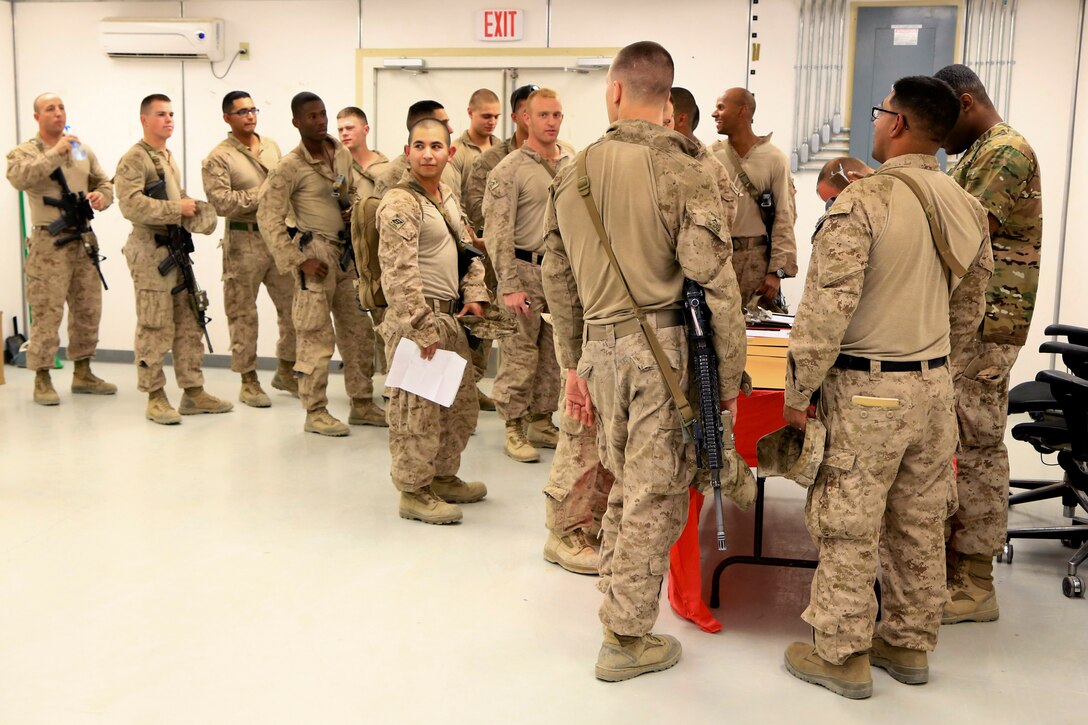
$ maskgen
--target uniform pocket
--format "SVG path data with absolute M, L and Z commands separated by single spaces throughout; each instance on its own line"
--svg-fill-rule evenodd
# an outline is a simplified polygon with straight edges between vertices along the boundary
M 166 325 L 167 317 L 170 313 L 170 294 L 164 291 L 150 290 L 137 290 L 137 316 L 140 325 L 148 329 L 161 329 Z
M 329 321 L 329 310 L 324 290 L 296 290 L 293 302 L 293 320 L 297 331 L 316 331 L 322 329 Z
M 808 504 L 806 508 L 806 524 L 813 535 L 822 538 L 834 538 L 854 540 L 865 539 L 872 535 L 872 517 L 862 498 L 865 492 L 857 490 L 860 476 L 856 470 L 856 454 L 852 450 L 831 448 L 826 451 L 818 472 L 815 484 L 809 489 Z

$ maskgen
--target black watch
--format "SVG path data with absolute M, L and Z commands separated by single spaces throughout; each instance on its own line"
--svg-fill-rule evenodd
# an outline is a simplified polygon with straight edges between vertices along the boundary
M 774 270 L 774 274 L 780 279 L 784 279 L 787 276 L 785 271 L 781 268 Z

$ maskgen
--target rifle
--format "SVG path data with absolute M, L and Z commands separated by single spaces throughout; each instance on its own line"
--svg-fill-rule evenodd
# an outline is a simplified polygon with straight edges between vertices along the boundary
M 191 233 L 180 225 L 166 224 L 167 234 L 154 234 L 156 246 L 167 247 L 168 256 L 158 264 L 158 271 L 164 277 L 176 268 L 182 276 L 182 281 L 170 291 L 172 295 L 185 291 L 189 292 L 189 306 L 206 340 L 209 353 L 214 352 L 206 325 L 212 320 L 205 313 L 209 306 L 207 293 L 201 289 L 195 277 L 190 254 L 195 251 Z M 165 181 L 161 179 L 148 185 L 143 192 L 150 198 L 162 201 L 168 201 Z
M 100 255 L 97 239 L 89 223 L 94 216 L 94 212 L 84 192 L 73 193 L 70 189 L 63 173 L 59 166 L 49 175 L 61 188 L 61 198 L 43 197 L 43 201 L 46 205 L 60 209 L 62 215 L 49 224 L 48 231 L 56 238 L 54 242 L 55 246 L 62 247 L 74 241 L 80 240 L 85 252 L 96 270 L 105 290 L 109 289 L 100 265 L 106 258 Z M 58 236 L 66 229 L 73 229 L 73 232 L 64 236 Z
M 712 343 L 711 312 L 707 306 L 704 291 L 700 285 L 690 279 L 684 279 L 684 314 L 695 383 L 699 394 L 699 414 L 692 425 L 698 467 L 709 471 L 715 499 L 717 527 L 717 547 L 720 552 L 726 550 L 726 541 L 721 483 L 721 472 L 724 462 L 724 451 L 723 434 L 725 430 L 723 418 L 728 418 L 730 425 L 730 448 L 732 444 L 731 412 L 721 412 L 717 356 Z

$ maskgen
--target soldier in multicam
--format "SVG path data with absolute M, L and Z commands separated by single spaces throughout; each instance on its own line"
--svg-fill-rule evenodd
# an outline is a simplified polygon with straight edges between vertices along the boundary
M 471 242 L 471 232 L 463 226 L 453 190 L 440 180 L 448 158 L 450 138 L 446 125 L 430 117 L 413 124 L 405 150 L 411 170 L 408 180 L 387 192 L 377 210 L 380 239 L 378 253 L 382 271 L 382 285 L 389 305 L 379 330 L 387 342 L 387 355 L 390 361 L 403 337 L 416 345 L 422 358 L 431 359 L 439 348 L 469 358 L 468 341 L 459 318 L 469 314 L 482 318 L 488 295 L 483 282 L 483 265 L 474 259 L 463 278 L 458 279 L 460 244 Z M 461 503 L 473 503 L 487 496 L 484 483 L 463 481 L 458 477 L 461 455 L 476 426 L 478 412 L 472 368 L 466 363 L 455 399 L 448 408 L 402 389 L 391 389 L 388 411 L 392 482 L 399 492 L 399 516 L 432 524 L 446 524 L 462 520 Z
M 373 402 L 373 337 L 367 345 L 365 313 L 359 309 L 354 283 L 357 278 L 346 225 L 350 217 L 354 195 L 350 152 L 327 133 L 328 119 L 323 101 L 313 93 L 301 92 L 292 99 L 293 124 L 299 129 L 301 141 L 269 175 L 260 192 L 258 212 L 259 227 L 280 271 L 295 276 L 293 315 L 297 338 L 295 372 L 299 374 L 299 396 L 307 414 L 303 430 L 329 436 L 348 436 L 350 428 L 327 412 L 328 366 L 335 348 L 339 348 L 343 361 L 346 392 L 352 398 L 348 424 L 385 426 L 385 412 Z M 298 230 L 293 238 L 289 235 L 285 219 L 292 213 Z
M 784 416 L 788 424 L 804 431 L 814 393 L 821 391 L 816 416 L 829 432 L 823 458 L 806 503 L 805 522 L 819 550 L 819 564 L 812 582 L 810 602 L 801 617 L 814 628 L 814 644 L 800 641 L 786 648 L 786 667 L 792 675 L 856 700 L 872 695 L 871 664 L 885 669 L 900 682 L 918 684 L 928 681 L 927 653 L 935 647 L 944 597 L 943 525 L 956 503 L 952 460 L 956 443 L 952 377 L 947 360 L 954 346 L 949 336 L 963 334 L 963 326 L 953 327 L 954 316 L 981 318 L 984 289 L 993 266 L 981 206 L 940 171 L 934 155 L 956 118 L 958 104 L 951 89 L 940 80 L 919 76 L 900 79 L 874 114 L 873 158 L 884 162 L 874 175 L 853 182 L 841 192 L 813 239 L 813 255 L 789 345 Z M 877 603 L 873 591 L 878 563 L 882 569 L 883 617 L 874 630 Z M 936 238 L 911 184 L 938 210 Z M 940 238 L 946 239 L 947 257 L 938 252 Z
M 205 194 L 217 213 L 226 219 L 222 243 L 224 302 L 231 342 L 231 369 L 242 377 L 240 400 L 249 407 L 268 408 L 272 402 L 261 386 L 256 372 L 258 325 L 257 297 L 261 284 L 265 287 L 276 308 L 279 334 L 276 347 L 278 366 L 271 383 L 274 388 L 298 395 L 297 382 L 294 377 L 296 338 L 291 314 L 294 286 L 293 275 L 280 273 L 258 229 L 256 217 L 259 190 L 270 171 L 279 163 L 281 152 L 275 141 L 256 133 L 258 111 L 248 91 L 232 91 L 225 95 L 222 105 L 223 117 L 231 130 L 203 161 L 202 176 Z
M 68 332 L 67 357 L 74 362 L 72 393 L 108 395 L 116 393 L 116 386 L 97 377 L 90 371 L 90 361 L 95 354 L 102 311 L 102 290 L 96 270 L 79 238 L 58 248 L 54 243 L 56 237 L 48 232 L 49 225 L 61 215 L 61 210 L 45 204 L 43 198 L 61 199 L 61 185 L 50 176 L 59 168 L 72 193 L 84 192 L 93 211 L 103 211 L 113 202 L 113 186 L 93 152 L 75 136 L 66 131 L 67 119 L 64 101 L 54 93 L 43 93 L 34 100 L 34 115 L 40 130 L 35 138 L 18 146 L 8 153 L 7 179 L 15 188 L 26 193 L 29 203 L 31 232 L 27 239 L 28 253 L 26 264 L 27 296 L 33 315 L 26 365 L 36 371 L 33 394 L 34 403 L 48 406 L 59 405 L 59 397 L 52 384 L 50 373 L 60 342 L 58 334 L 66 301 L 68 305 Z M 83 159 L 74 159 L 71 152 L 73 143 L 81 144 L 86 153 Z M 74 230 L 63 230 L 57 237 L 69 236 Z
M 205 392 L 202 372 L 203 346 L 202 331 L 194 315 L 189 291 L 171 292 L 180 283 L 181 271 L 175 268 L 163 276 L 158 266 L 170 253 L 155 237 L 167 234 L 167 225 L 180 225 L 192 233 L 208 234 L 214 231 L 217 221 L 214 209 L 207 203 L 190 198 L 181 186 L 181 175 L 166 143 L 175 130 L 171 100 L 163 94 L 152 94 L 142 100 L 140 110 L 143 139 L 126 152 L 119 161 L 115 177 L 117 199 L 122 215 L 134 225 L 122 251 L 128 264 L 135 288 L 137 326 L 134 347 L 138 389 L 149 396 L 145 414 L 148 419 L 162 425 L 179 424 L 183 415 L 229 412 L 233 405 Z M 176 381 L 184 391 L 178 410 L 171 406 L 165 392 L 164 358 L 167 352 L 172 352 Z M 165 182 L 167 200 L 153 199 L 146 194 L 146 189 L 155 182 Z
M 462 185 L 459 198 L 463 201 L 469 178 L 469 172 L 476 159 L 501 142 L 493 135 L 501 116 L 501 109 L 498 96 L 490 89 L 482 88 L 475 91 L 470 97 L 467 112 L 469 119 L 469 126 L 454 143 L 456 151 L 450 163 L 460 176 Z
M 587 177 L 579 178 L 578 160 L 561 171 L 555 180 L 544 226 L 548 236 L 542 276 L 567 381 L 567 412 L 586 426 L 597 426 L 600 458 L 615 477 L 603 522 L 599 588 L 605 595 L 599 614 L 606 631 L 595 669 L 597 678 L 614 682 L 674 666 L 682 649 L 674 637 L 650 633 L 657 616 L 662 577 L 668 566 L 668 551 L 684 526 L 695 461 L 661 371 L 633 313 L 623 282 L 613 269 L 580 190 L 586 190 L 600 215 L 634 299 L 645 311 L 680 386 L 687 387 L 687 345 L 680 306 L 685 276 L 703 285 L 713 319 L 723 406 L 734 411 L 745 358 L 744 325 L 719 194 L 709 173 L 695 160 L 696 146 L 660 126 L 673 77 L 673 59 L 663 47 L 650 41 L 624 47 L 616 56 L 606 78 L 608 115 L 613 124 L 603 138 L 584 151 Z
M 995 621 L 1000 615 L 992 575 L 993 556 L 1003 548 L 1007 524 L 1009 465 L 1005 437 L 1010 371 L 1027 337 L 1036 299 L 1042 241 L 1042 205 L 1040 172 L 1035 153 L 1024 137 L 1001 120 L 977 75 L 964 65 L 951 65 L 935 75 L 950 84 L 960 98 L 960 117 L 943 146 L 951 154 L 963 154 L 949 175 L 981 203 L 987 214 L 994 260 L 994 274 L 986 294 L 986 314 L 969 341 L 953 359 L 959 432 L 957 484 L 960 508 L 952 518 L 947 533 L 947 581 L 949 600 L 944 609 L 943 623 Z
M 712 145 L 710 150 L 737 180 L 738 197 L 736 218 L 732 226 L 733 262 L 744 303 L 748 305 L 752 296 L 757 295 L 766 304 L 772 303 L 778 294 L 782 279 L 793 277 L 797 274 L 796 245 L 794 226 L 796 219 L 795 192 L 787 157 L 770 143 L 771 135 L 758 136 L 751 130 L 756 105 L 755 96 L 743 88 L 731 88 L 718 99 L 713 113 L 718 133 L 729 137 Z M 769 238 L 759 204 L 759 196 L 768 191 L 772 192 L 775 209 L 774 223 Z
M 502 160 L 490 174 L 483 204 L 488 252 L 498 276 L 498 295 L 518 326 L 517 333 L 500 341 L 501 355 L 492 395 L 499 413 L 506 423 L 504 453 L 519 462 L 538 462 L 540 454 L 534 446 L 555 448 L 559 434 L 552 421 L 559 393 L 560 377 L 551 325 L 543 315 L 547 309 L 541 284 L 540 266 L 544 253 L 543 220 L 551 182 L 558 171 L 571 162 L 575 150 L 557 140 L 563 117 L 561 101 L 553 90 L 540 88 L 531 95 L 527 105 L 530 121 L 530 136 L 522 147 Z

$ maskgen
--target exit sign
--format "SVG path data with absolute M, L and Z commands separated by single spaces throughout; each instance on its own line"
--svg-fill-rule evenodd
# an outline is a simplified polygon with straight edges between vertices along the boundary
M 524 11 L 519 9 L 490 9 L 477 11 L 476 16 L 476 39 L 482 41 L 516 41 L 523 39 L 524 29 Z

